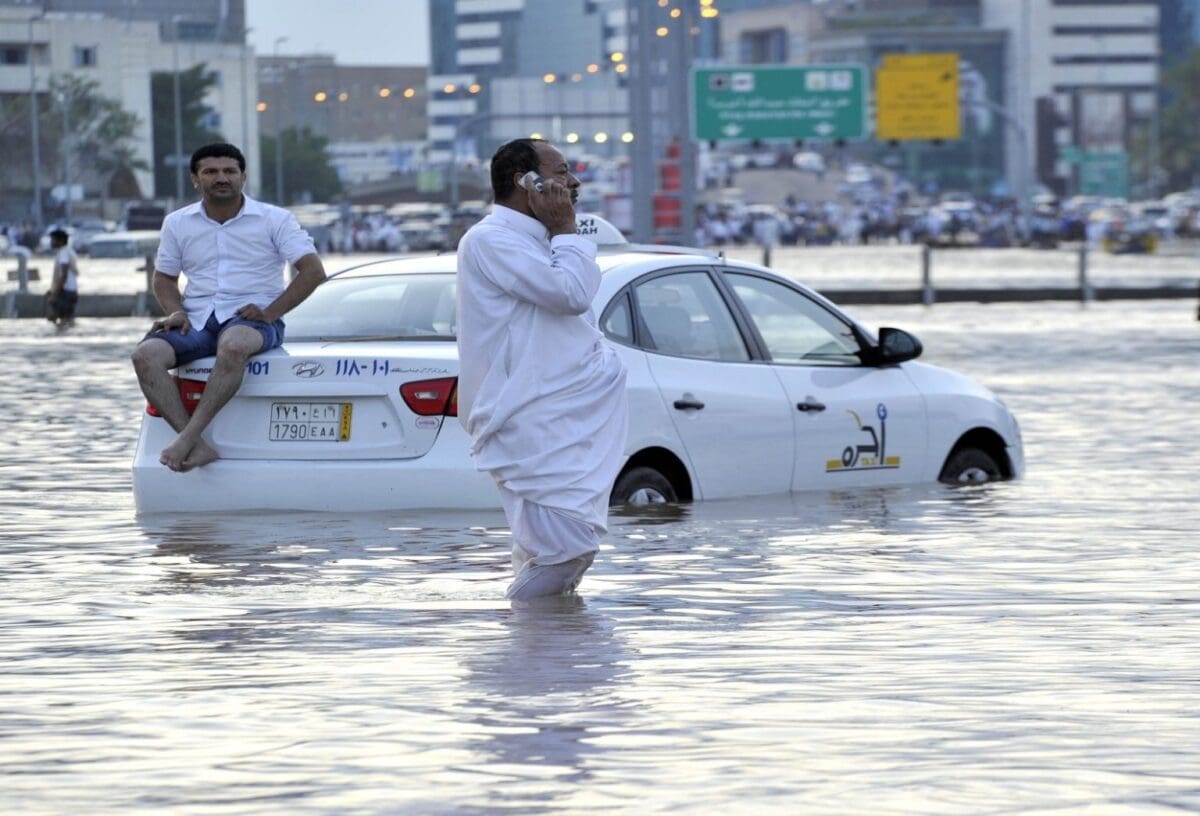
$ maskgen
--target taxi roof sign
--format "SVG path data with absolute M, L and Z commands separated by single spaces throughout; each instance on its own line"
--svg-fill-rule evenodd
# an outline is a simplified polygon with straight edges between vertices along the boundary
M 626 237 L 612 223 L 597 215 L 590 213 L 576 213 L 576 231 L 578 235 L 591 239 L 599 246 L 622 245 L 628 243 Z

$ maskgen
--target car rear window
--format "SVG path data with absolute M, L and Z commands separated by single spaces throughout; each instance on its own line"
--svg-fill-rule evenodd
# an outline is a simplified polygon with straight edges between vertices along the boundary
M 316 289 L 310 297 L 285 316 L 287 341 L 338 340 L 455 340 L 455 276 L 451 274 L 415 274 L 330 279 Z

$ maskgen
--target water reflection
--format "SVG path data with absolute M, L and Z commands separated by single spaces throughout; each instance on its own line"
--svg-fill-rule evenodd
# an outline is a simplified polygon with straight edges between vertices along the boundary
M 512 612 L 501 617 L 499 631 L 480 643 L 466 662 L 464 709 L 483 730 L 475 767 L 498 777 L 491 804 L 502 806 L 507 802 L 550 801 L 563 794 L 562 785 L 577 786 L 591 782 L 602 749 L 595 740 L 599 735 L 620 732 L 628 727 L 630 703 L 621 689 L 630 676 L 630 653 L 611 620 L 578 595 L 513 604 Z M 544 784 L 551 777 L 555 785 Z

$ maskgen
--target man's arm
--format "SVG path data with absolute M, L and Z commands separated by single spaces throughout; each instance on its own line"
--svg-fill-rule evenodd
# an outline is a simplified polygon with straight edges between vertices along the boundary
M 244 319 L 271 322 L 280 318 L 307 298 L 326 278 L 322 261 L 316 253 L 310 253 L 298 259 L 294 265 L 298 273 L 279 297 L 264 309 L 250 303 L 237 310 L 237 314 Z
M 460 264 L 465 259 L 496 287 L 519 299 L 559 314 L 579 315 L 587 311 L 599 287 L 601 276 L 595 261 L 596 244 L 574 235 L 567 237 L 553 236 L 549 256 L 512 232 L 504 229 L 490 229 L 459 248 Z
M 153 276 L 152 285 L 155 296 L 165 315 L 164 319 L 156 321 L 152 324 L 151 331 L 160 331 L 178 327 L 182 332 L 186 334 L 191 325 L 183 308 L 178 277 L 165 274 L 156 270 Z

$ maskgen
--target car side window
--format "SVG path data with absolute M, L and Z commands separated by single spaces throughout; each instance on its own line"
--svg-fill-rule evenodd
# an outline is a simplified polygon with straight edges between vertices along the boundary
M 725 278 L 745 306 L 764 341 L 773 363 L 833 366 L 860 365 L 862 360 L 858 355 L 860 345 L 849 325 L 819 304 L 793 289 L 772 280 L 752 275 L 727 272 Z
M 722 361 L 749 361 L 749 354 L 731 313 L 711 278 L 703 271 L 671 274 L 653 278 L 637 286 L 635 290 L 638 309 L 649 336 L 644 344 L 650 349 L 677 356 Z
M 600 328 L 609 339 L 625 345 L 634 345 L 632 313 L 628 293 L 622 293 L 617 299 L 612 302 L 604 314 L 602 319 Z

